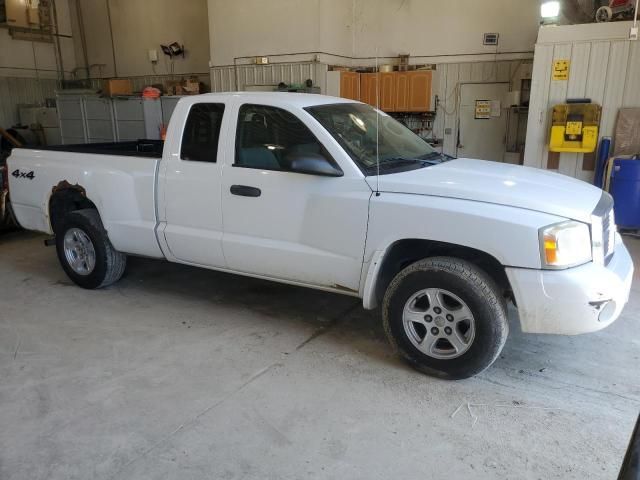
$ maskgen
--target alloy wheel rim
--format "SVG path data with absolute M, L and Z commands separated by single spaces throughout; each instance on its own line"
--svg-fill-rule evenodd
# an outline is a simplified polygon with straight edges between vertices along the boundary
M 95 249 L 91 240 L 85 232 L 77 228 L 70 228 L 65 234 L 63 241 L 64 254 L 67 262 L 71 269 L 76 273 L 84 276 L 88 275 L 94 270 L 96 262 L 96 256 Z
M 403 309 L 403 324 L 406 334 L 411 342 L 420 352 L 433 358 L 444 360 L 456 358 L 467 352 L 473 343 L 475 336 L 475 320 L 470 308 L 460 297 L 447 290 L 436 288 L 428 288 L 419 291 L 410 296 Z

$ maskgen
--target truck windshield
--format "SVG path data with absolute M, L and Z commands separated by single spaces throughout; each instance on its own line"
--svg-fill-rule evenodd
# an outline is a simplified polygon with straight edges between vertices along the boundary
M 375 175 L 377 171 L 377 149 L 379 149 L 380 173 L 391 173 L 391 171 L 416 169 L 442 162 L 446 159 L 430 146 L 427 142 L 390 116 L 382 112 L 377 114 L 375 109 L 368 105 L 361 104 L 339 103 L 309 107 L 305 109 L 335 138 L 366 175 Z

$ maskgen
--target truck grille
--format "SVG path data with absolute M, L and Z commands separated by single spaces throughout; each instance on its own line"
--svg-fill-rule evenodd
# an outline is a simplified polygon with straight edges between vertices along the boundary
M 592 253 L 594 262 L 606 265 L 614 254 L 616 229 L 613 206 L 613 199 L 608 193 L 603 192 L 601 199 L 592 214 L 591 235 L 592 233 Z
M 605 264 L 609 261 L 614 252 L 615 239 L 616 227 L 615 223 L 614 212 L 611 208 L 605 215 L 602 220 L 602 237 L 603 249 Z

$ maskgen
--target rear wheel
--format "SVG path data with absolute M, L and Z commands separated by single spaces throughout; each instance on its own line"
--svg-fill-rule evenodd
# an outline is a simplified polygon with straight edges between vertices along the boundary
M 126 267 L 126 255 L 116 250 L 111 243 L 103 226 L 97 211 L 93 209 L 85 209 L 72 212 L 65 216 L 60 227 L 56 229 L 56 247 L 59 260 L 63 268 L 71 280 L 83 288 L 94 289 L 110 285 L 120 279 Z
M 495 361 L 503 347 L 508 335 L 508 326 L 505 303 L 495 283 L 485 272 L 469 262 L 449 257 L 436 257 L 419 261 L 402 270 L 394 279 L 387 290 L 383 303 L 383 318 L 385 330 L 390 341 L 402 357 L 422 372 L 443 378 L 452 379 L 468 378 L 481 372 Z

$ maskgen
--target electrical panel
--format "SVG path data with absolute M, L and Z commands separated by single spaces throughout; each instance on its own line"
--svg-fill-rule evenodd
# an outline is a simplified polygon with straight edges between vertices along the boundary
M 29 29 L 40 29 L 49 27 L 51 24 L 51 4 L 50 0 L 4 0 L 5 8 L 6 23 L 10 27 Z
M 499 34 L 497 33 L 485 33 L 483 36 L 483 45 L 497 46 L 499 42 Z

